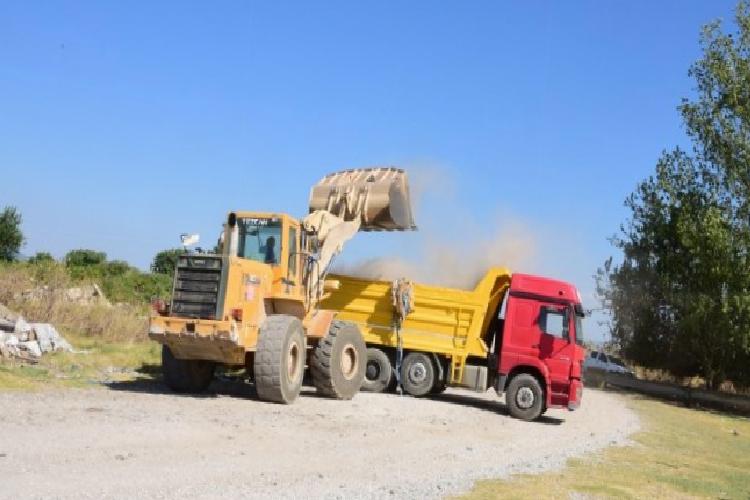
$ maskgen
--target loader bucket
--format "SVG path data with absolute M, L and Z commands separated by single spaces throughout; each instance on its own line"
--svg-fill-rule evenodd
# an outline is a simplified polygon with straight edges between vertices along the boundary
M 403 170 L 391 167 L 379 167 L 377 168 L 351 169 L 327 175 L 311 188 L 309 207 L 310 213 L 319 210 L 326 210 L 347 221 L 360 218 L 362 231 L 392 231 L 415 230 L 407 177 Z

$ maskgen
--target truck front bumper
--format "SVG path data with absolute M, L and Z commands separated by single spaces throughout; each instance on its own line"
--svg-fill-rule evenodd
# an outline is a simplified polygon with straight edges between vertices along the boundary
M 568 409 L 572 411 L 576 409 L 580 406 L 583 393 L 583 385 L 581 381 L 575 379 L 570 382 L 569 390 Z
M 246 348 L 241 343 L 237 324 L 232 321 L 201 320 L 162 316 L 151 316 L 149 323 L 149 338 L 169 347 L 173 355 L 179 359 L 208 360 L 230 365 L 244 365 Z

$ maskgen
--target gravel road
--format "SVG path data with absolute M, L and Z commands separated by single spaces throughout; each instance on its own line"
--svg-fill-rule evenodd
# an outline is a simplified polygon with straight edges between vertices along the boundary
M 416 399 L 394 395 L 360 393 L 351 401 L 337 401 L 315 397 L 313 389 L 305 389 L 301 398 L 289 407 L 254 400 L 250 386 L 218 382 L 206 398 L 169 394 L 154 383 L 127 383 L 102 389 L 0 393 L 0 498 L 227 498 L 250 497 L 307 498 L 435 498 L 468 490 L 477 479 L 560 467 L 567 458 L 626 441 L 639 426 L 637 417 L 617 395 L 591 390 L 585 392 L 582 406 L 576 413 L 551 409 L 541 422 L 527 423 L 510 418 L 503 403 L 491 392 L 482 395 L 454 389 L 435 399 Z

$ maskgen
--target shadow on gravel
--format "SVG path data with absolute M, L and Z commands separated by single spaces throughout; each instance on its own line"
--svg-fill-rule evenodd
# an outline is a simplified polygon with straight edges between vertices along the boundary
M 161 374 L 161 366 L 156 364 L 145 364 L 134 371 L 139 375 L 135 380 L 107 382 L 103 384 L 111 390 L 150 394 L 170 395 L 178 397 L 201 398 L 213 398 L 221 396 L 230 396 L 244 399 L 248 399 L 267 404 L 278 404 L 259 400 L 254 385 L 241 377 L 220 374 L 216 376 L 204 393 L 176 393 L 164 385 Z M 430 400 L 465 406 L 510 417 L 507 407 L 498 400 L 489 400 L 462 394 L 443 394 L 429 396 Z M 301 396 L 334 400 L 326 396 L 320 395 L 312 385 L 311 380 L 306 376 L 301 392 Z M 559 425 L 565 421 L 559 418 L 544 415 L 532 423 L 550 425 Z M 384 397 L 394 397 L 396 394 L 383 394 Z M 411 396 L 395 396 L 399 397 L 412 398 Z
M 212 398 L 220 396 L 230 396 L 258 400 L 254 386 L 239 377 L 231 377 L 220 374 L 216 376 L 204 393 L 177 393 L 166 387 L 162 379 L 160 364 L 144 364 L 135 370 L 136 378 L 132 380 L 104 382 L 103 385 L 112 390 L 139 393 L 172 395 L 179 397 L 202 398 Z
M 510 415 L 506 405 L 496 400 L 488 400 L 461 394 L 444 394 L 434 395 L 429 398 L 435 401 L 443 401 L 448 403 L 461 405 L 504 415 L 510 417 Z M 544 415 L 532 423 L 538 424 L 553 425 L 561 425 L 565 420 L 558 418 Z

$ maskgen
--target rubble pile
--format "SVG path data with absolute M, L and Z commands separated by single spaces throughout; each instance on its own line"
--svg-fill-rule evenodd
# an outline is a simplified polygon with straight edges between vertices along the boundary
M 0 357 L 24 359 L 32 362 L 37 361 L 45 352 L 62 351 L 73 352 L 72 347 L 50 323 L 29 323 L 21 316 L 0 304 Z

